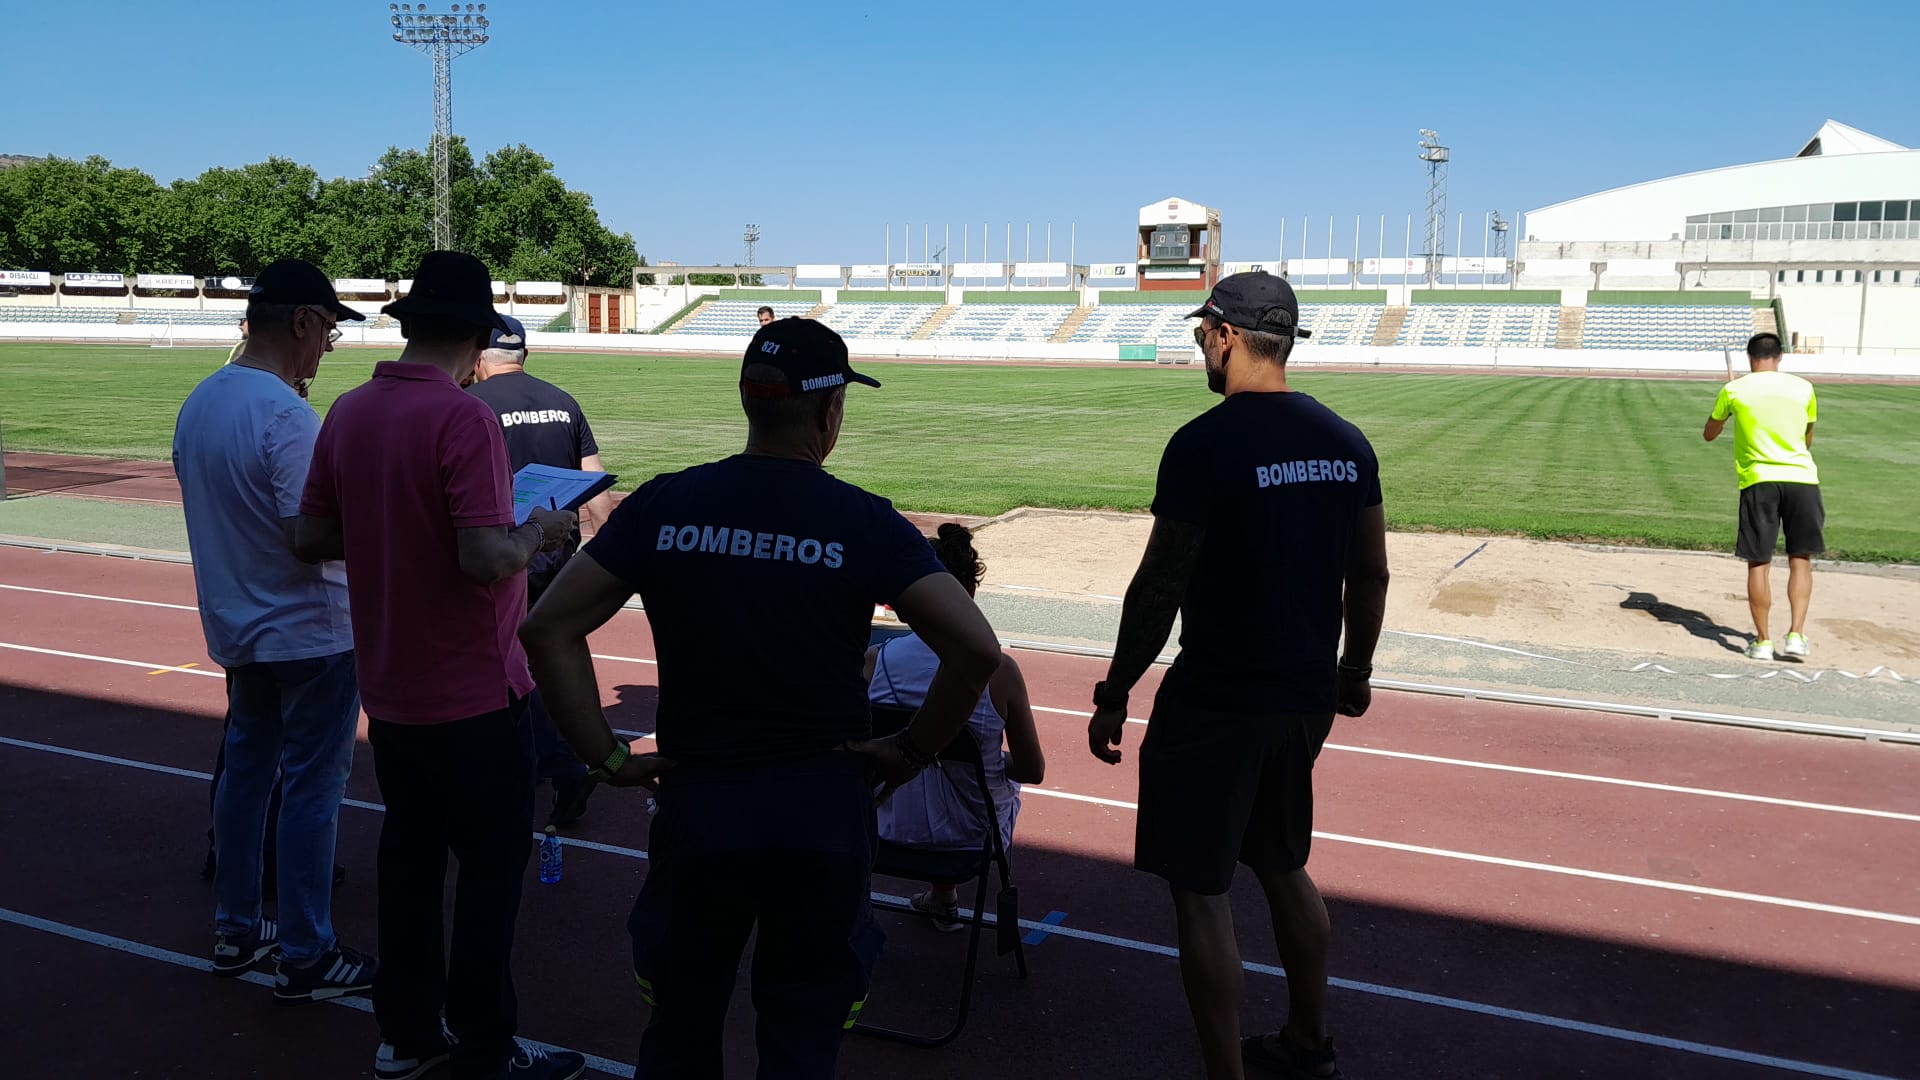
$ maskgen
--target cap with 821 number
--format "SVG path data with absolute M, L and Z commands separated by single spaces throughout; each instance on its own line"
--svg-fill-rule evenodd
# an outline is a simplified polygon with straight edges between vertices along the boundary
M 742 376 L 751 365 L 763 364 L 780 370 L 786 377 L 785 384 L 749 384 L 761 397 L 786 397 L 831 390 L 853 382 L 879 388 L 880 381 L 851 369 L 845 343 L 839 334 L 823 323 L 800 317 L 789 317 L 766 324 L 756 332 L 743 357 Z

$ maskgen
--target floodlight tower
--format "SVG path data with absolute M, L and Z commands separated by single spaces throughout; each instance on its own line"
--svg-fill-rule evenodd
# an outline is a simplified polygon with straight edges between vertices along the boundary
M 743 233 L 743 239 L 745 247 L 745 264 L 749 267 L 755 266 L 755 254 L 756 246 L 760 238 L 760 230 L 758 224 L 747 224 Z
M 1507 241 L 1510 224 L 1501 217 L 1500 213 L 1496 210 L 1491 213 L 1490 227 L 1493 238 L 1493 246 L 1492 257 L 1503 262 L 1507 255 Z
M 427 4 L 389 4 L 394 40 L 433 58 L 434 130 L 432 145 L 434 177 L 433 243 L 436 250 L 452 249 L 449 150 L 451 134 L 451 100 L 450 61 L 487 43 L 489 22 L 485 4 L 450 4 L 450 14 L 427 14 Z
M 1446 219 L 1446 193 L 1447 173 L 1450 150 L 1439 142 L 1437 132 L 1421 128 L 1420 157 L 1428 166 L 1428 184 L 1426 206 L 1426 236 L 1424 252 L 1427 260 L 1426 283 L 1430 288 L 1438 284 L 1445 243 Z

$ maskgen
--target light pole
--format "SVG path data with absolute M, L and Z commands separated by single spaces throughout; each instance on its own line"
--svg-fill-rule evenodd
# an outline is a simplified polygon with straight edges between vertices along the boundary
M 1450 149 L 1439 143 L 1437 133 L 1429 129 L 1420 129 L 1420 159 L 1428 165 L 1425 254 L 1427 259 L 1426 282 L 1429 288 L 1437 286 L 1441 269 L 1445 244 L 1446 186 Z
M 451 134 L 451 100 L 450 61 L 487 43 L 489 22 L 485 4 L 450 4 L 450 14 L 428 14 L 426 4 L 389 4 L 394 40 L 433 58 L 434 128 L 432 147 L 434 182 L 432 231 L 434 248 L 441 250 L 452 249 L 449 150 Z

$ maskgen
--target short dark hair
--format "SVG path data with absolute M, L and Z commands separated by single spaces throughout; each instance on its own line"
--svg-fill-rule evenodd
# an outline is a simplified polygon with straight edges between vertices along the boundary
M 845 391 L 844 385 L 832 391 L 807 394 L 791 394 L 786 373 L 771 365 L 749 364 L 740 377 L 742 407 L 752 427 L 766 432 L 780 432 L 807 429 L 817 424 L 833 400 Z
M 471 344 L 477 342 L 480 348 L 486 348 L 490 330 L 465 320 L 438 315 L 416 314 L 401 319 L 401 335 L 409 341 L 428 345 Z
M 1746 347 L 1747 356 L 1751 360 L 1779 359 L 1783 354 L 1783 347 L 1781 339 L 1776 333 L 1763 332 L 1753 335 L 1749 340 Z
M 763 313 L 772 317 L 775 313 L 771 307 L 766 305 L 762 305 L 756 310 L 756 316 Z
M 1235 325 L 1234 329 L 1239 333 L 1249 352 L 1259 359 L 1282 365 L 1286 363 L 1295 339 L 1291 334 L 1281 334 L 1252 330 Z M 1232 325 L 1209 315 L 1206 320 L 1209 326 Z

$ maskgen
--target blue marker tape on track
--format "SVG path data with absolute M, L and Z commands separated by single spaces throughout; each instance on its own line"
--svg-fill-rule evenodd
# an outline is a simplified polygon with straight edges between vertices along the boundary
M 1063 924 L 1067 917 L 1067 913 L 1056 910 L 1050 912 L 1039 921 L 1044 926 L 1033 929 L 1022 940 L 1024 945 L 1035 946 L 1039 944 L 1049 936 L 1049 932 L 1043 927 L 1048 926 L 1057 926 Z

